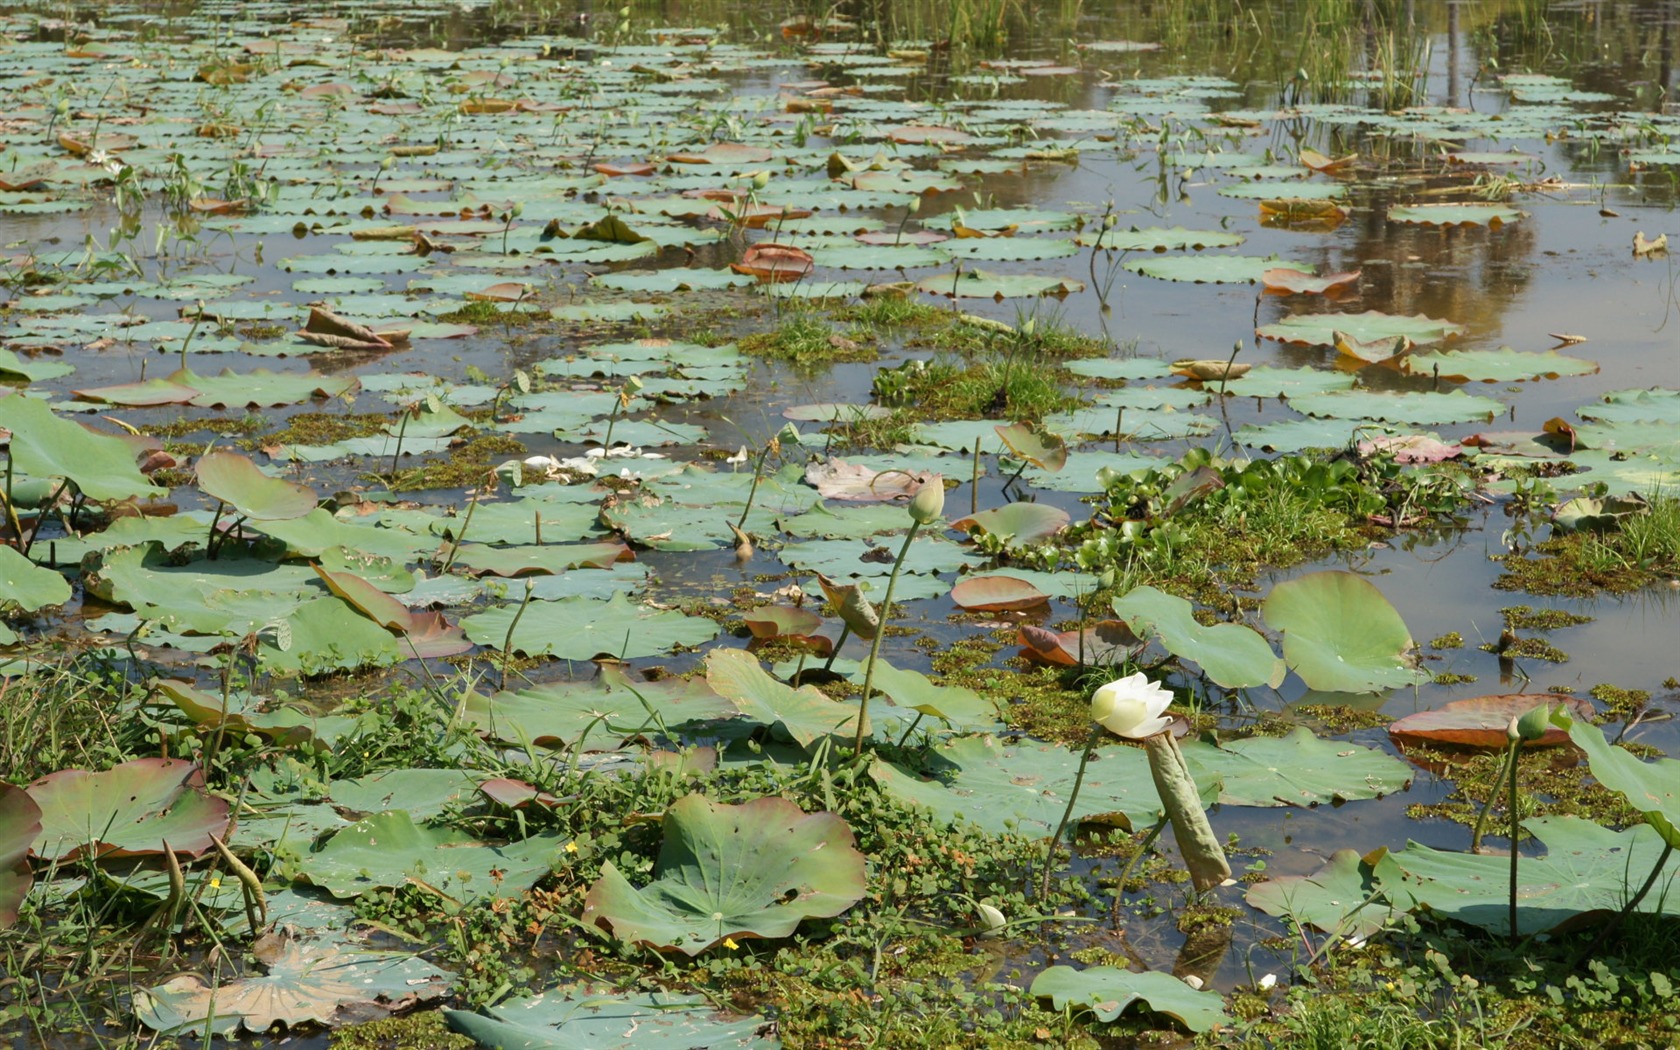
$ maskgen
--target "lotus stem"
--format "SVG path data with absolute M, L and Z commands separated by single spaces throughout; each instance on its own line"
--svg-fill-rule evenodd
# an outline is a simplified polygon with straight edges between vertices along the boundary
M 391 475 L 395 475 L 406 431 L 407 424 L 414 407 L 405 407 L 400 414 L 399 431 L 397 435 L 390 470 Z M 494 420 L 494 410 L 491 416 Z
M 824 665 L 823 670 L 828 671 L 832 669 L 832 665 L 849 636 L 851 628 L 849 624 L 842 621 L 842 631 L 838 639 L 835 643 Z
M 902 749 L 906 742 L 924 717 L 924 712 L 918 710 L 914 719 L 899 740 L 897 746 Z
M 735 526 L 736 532 L 744 529 L 747 518 L 750 513 L 762 476 L 764 464 L 775 442 L 773 441 L 766 444 L 760 452 L 746 503 Z
M 1505 782 L 1511 755 L 1508 748 L 1502 755 L 1502 760 L 1493 783 L 1493 788 L 1478 816 L 1473 828 L 1470 846 L 1471 852 L 1479 852 L 1486 820 L 1498 797 L 1500 788 Z
M 1094 723 L 1082 756 L 1067 804 L 1049 843 L 1041 877 L 1040 900 L 1047 898 L 1052 874 L 1055 869 L 1055 854 L 1063 834 L 1071 819 L 1088 763 L 1104 731 L 1100 723 Z
M 1522 741 L 1519 737 L 1509 743 L 1508 813 L 1510 844 L 1509 885 L 1509 939 L 1514 944 L 1519 940 L 1517 905 L 1518 877 L 1520 853 L 1519 843 L 1520 827 L 1518 808 L 1518 773 Z
M 469 501 L 468 508 L 460 529 L 456 531 L 452 537 L 448 553 L 445 560 L 440 569 L 440 573 L 447 573 L 451 567 L 466 533 L 470 527 L 470 523 L 475 509 L 479 501 L 479 495 L 475 493 L 474 497 Z
M 1220 395 L 1222 400 L 1226 394 L 1226 386 L 1229 380 L 1231 370 L 1234 365 L 1235 358 L 1243 347 L 1243 342 L 1240 338 L 1234 342 L 1233 347 L 1220 381 Z
M 981 440 L 978 436 L 975 440 L 973 455 L 973 470 L 971 484 L 971 515 L 978 513 L 978 487 L 981 473 L 980 466 Z
M 1153 826 L 1128 862 L 1117 883 L 1113 908 L 1111 913 L 1112 917 L 1117 918 L 1125 887 L 1142 860 L 1148 853 L 1168 822 L 1167 816 L 1163 813 Z
M 240 882 L 245 903 L 247 918 L 252 934 L 256 935 L 267 922 L 268 910 L 261 878 L 232 852 L 218 836 L 211 835 L 211 841 L 219 855 Z
M 863 687 L 854 740 L 854 752 L 861 753 L 865 731 L 867 710 L 872 689 L 873 676 L 882 641 L 885 636 L 894 588 L 902 566 L 912 542 L 920 528 L 920 522 L 912 520 L 904 542 L 894 563 L 882 601 L 879 626 L 872 641 L 867 660 Z
M 523 598 L 510 623 L 504 638 L 501 671 L 501 686 L 505 691 L 508 687 L 508 667 L 513 655 L 512 638 L 517 626 L 532 598 L 535 582 L 533 578 L 526 577 Z

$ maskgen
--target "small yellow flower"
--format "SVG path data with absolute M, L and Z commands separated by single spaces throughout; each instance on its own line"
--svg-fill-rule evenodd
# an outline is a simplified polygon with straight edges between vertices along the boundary
M 216 876 L 211 878 L 210 883 L 210 888 L 213 890 L 219 889 L 222 881 L 220 877 Z
M 568 841 L 564 848 L 565 852 L 572 854 L 575 854 L 579 851 L 575 841 Z
M 723 942 L 725 947 L 731 950 L 738 950 L 740 945 L 731 937 L 727 937 Z

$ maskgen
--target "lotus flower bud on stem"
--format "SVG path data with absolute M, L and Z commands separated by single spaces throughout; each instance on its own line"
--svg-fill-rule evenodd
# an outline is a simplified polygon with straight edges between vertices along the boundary
M 945 491 L 942 477 L 935 476 L 924 483 L 913 498 L 909 506 L 909 513 L 913 522 L 920 526 L 929 525 L 939 520 L 944 511 Z

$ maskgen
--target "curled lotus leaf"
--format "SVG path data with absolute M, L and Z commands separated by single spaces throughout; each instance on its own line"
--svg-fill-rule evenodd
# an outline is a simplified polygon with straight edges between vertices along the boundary
M 1068 446 L 1064 438 L 1034 423 L 1016 423 L 1007 425 L 998 425 L 994 428 L 999 437 L 1012 452 L 1036 467 L 1053 473 L 1061 470 L 1067 462 Z
M 230 823 L 228 802 L 207 793 L 200 766 L 171 758 L 135 759 L 102 772 L 72 769 L 52 773 L 30 784 L 26 791 L 41 811 L 41 829 L 31 845 L 31 853 L 44 860 L 64 860 L 90 854 L 99 857 L 121 857 L 171 852 L 196 856 L 212 848 L 211 836 L 226 837 Z
M 586 898 L 582 921 L 607 927 L 620 940 L 695 956 L 728 939 L 748 937 L 775 938 L 790 936 L 804 919 L 834 917 L 861 900 L 867 890 L 865 857 L 855 849 L 851 828 L 835 813 L 805 814 L 795 803 L 779 797 L 764 797 L 739 805 L 718 804 L 696 793 L 679 800 L 665 813 L 663 840 L 652 883 L 637 890 L 609 860 Z
M 25 789 L 12 785 L 0 786 L 0 930 L 11 926 L 18 919 L 18 909 L 33 883 L 27 859 L 31 846 L 42 830 L 42 811 Z
M 308 487 L 265 475 L 249 458 L 234 452 L 212 452 L 200 457 L 195 469 L 201 490 L 210 496 L 232 506 L 242 516 L 259 521 L 291 520 L 307 515 L 318 505 L 318 496 Z

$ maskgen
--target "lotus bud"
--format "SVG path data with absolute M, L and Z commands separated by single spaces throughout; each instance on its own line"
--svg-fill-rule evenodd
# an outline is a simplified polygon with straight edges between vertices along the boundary
M 802 444 L 800 432 L 791 422 L 784 425 L 775 437 L 778 443 L 798 445 Z
M 909 214 L 915 214 L 919 213 L 922 201 L 920 196 L 914 196 L 907 204 L 907 210 Z
M 1098 688 L 1091 698 L 1091 717 L 1115 735 L 1140 740 L 1164 731 L 1171 721 L 1164 713 L 1173 700 L 1171 692 L 1148 680 L 1141 671 L 1128 677 L 1111 682 Z
M 523 202 L 515 202 L 512 206 L 510 212 L 512 217 L 517 218 L 521 216 L 523 212 Z
M 1521 734 L 1518 716 L 1513 715 L 1509 720 L 1506 731 L 1507 740 L 1513 744 L 1521 741 Z
M 979 936 L 983 938 L 994 938 L 1000 936 L 1007 925 L 1007 918 L 1001 910 L 992 905 L 981 902 L 976 902 L 975 906 L 984 929 Z
M 1117 224 L 1117 217 L 1112 213 L 1104 215 L 1101 227 L 1105 230 L 1113 229 Z
M 1519 739 L 1525 742 L 1538 740 L 1544 735 L 1550 723 L 1551 705 L 1542 703 L 1516 719 L 1516 728 Z
M 766 188 L 771 178 L 771 173 L 767 170 L 762 170 L 755 173 L 752 178 L 752 185 L 755 190 L 762 190 Z
M 390 171 L 394 166 L 397 158 L 393 155 L 387 155 L 380 161 L 380 167 L 382 171 Z
M 923 483 L 909 505 L 909 513 L 913 522 L 923 526 L 931 524 L 939 520 L 943 513 L 945 498 L 943 479 L 940 475 L 934 475 Z

